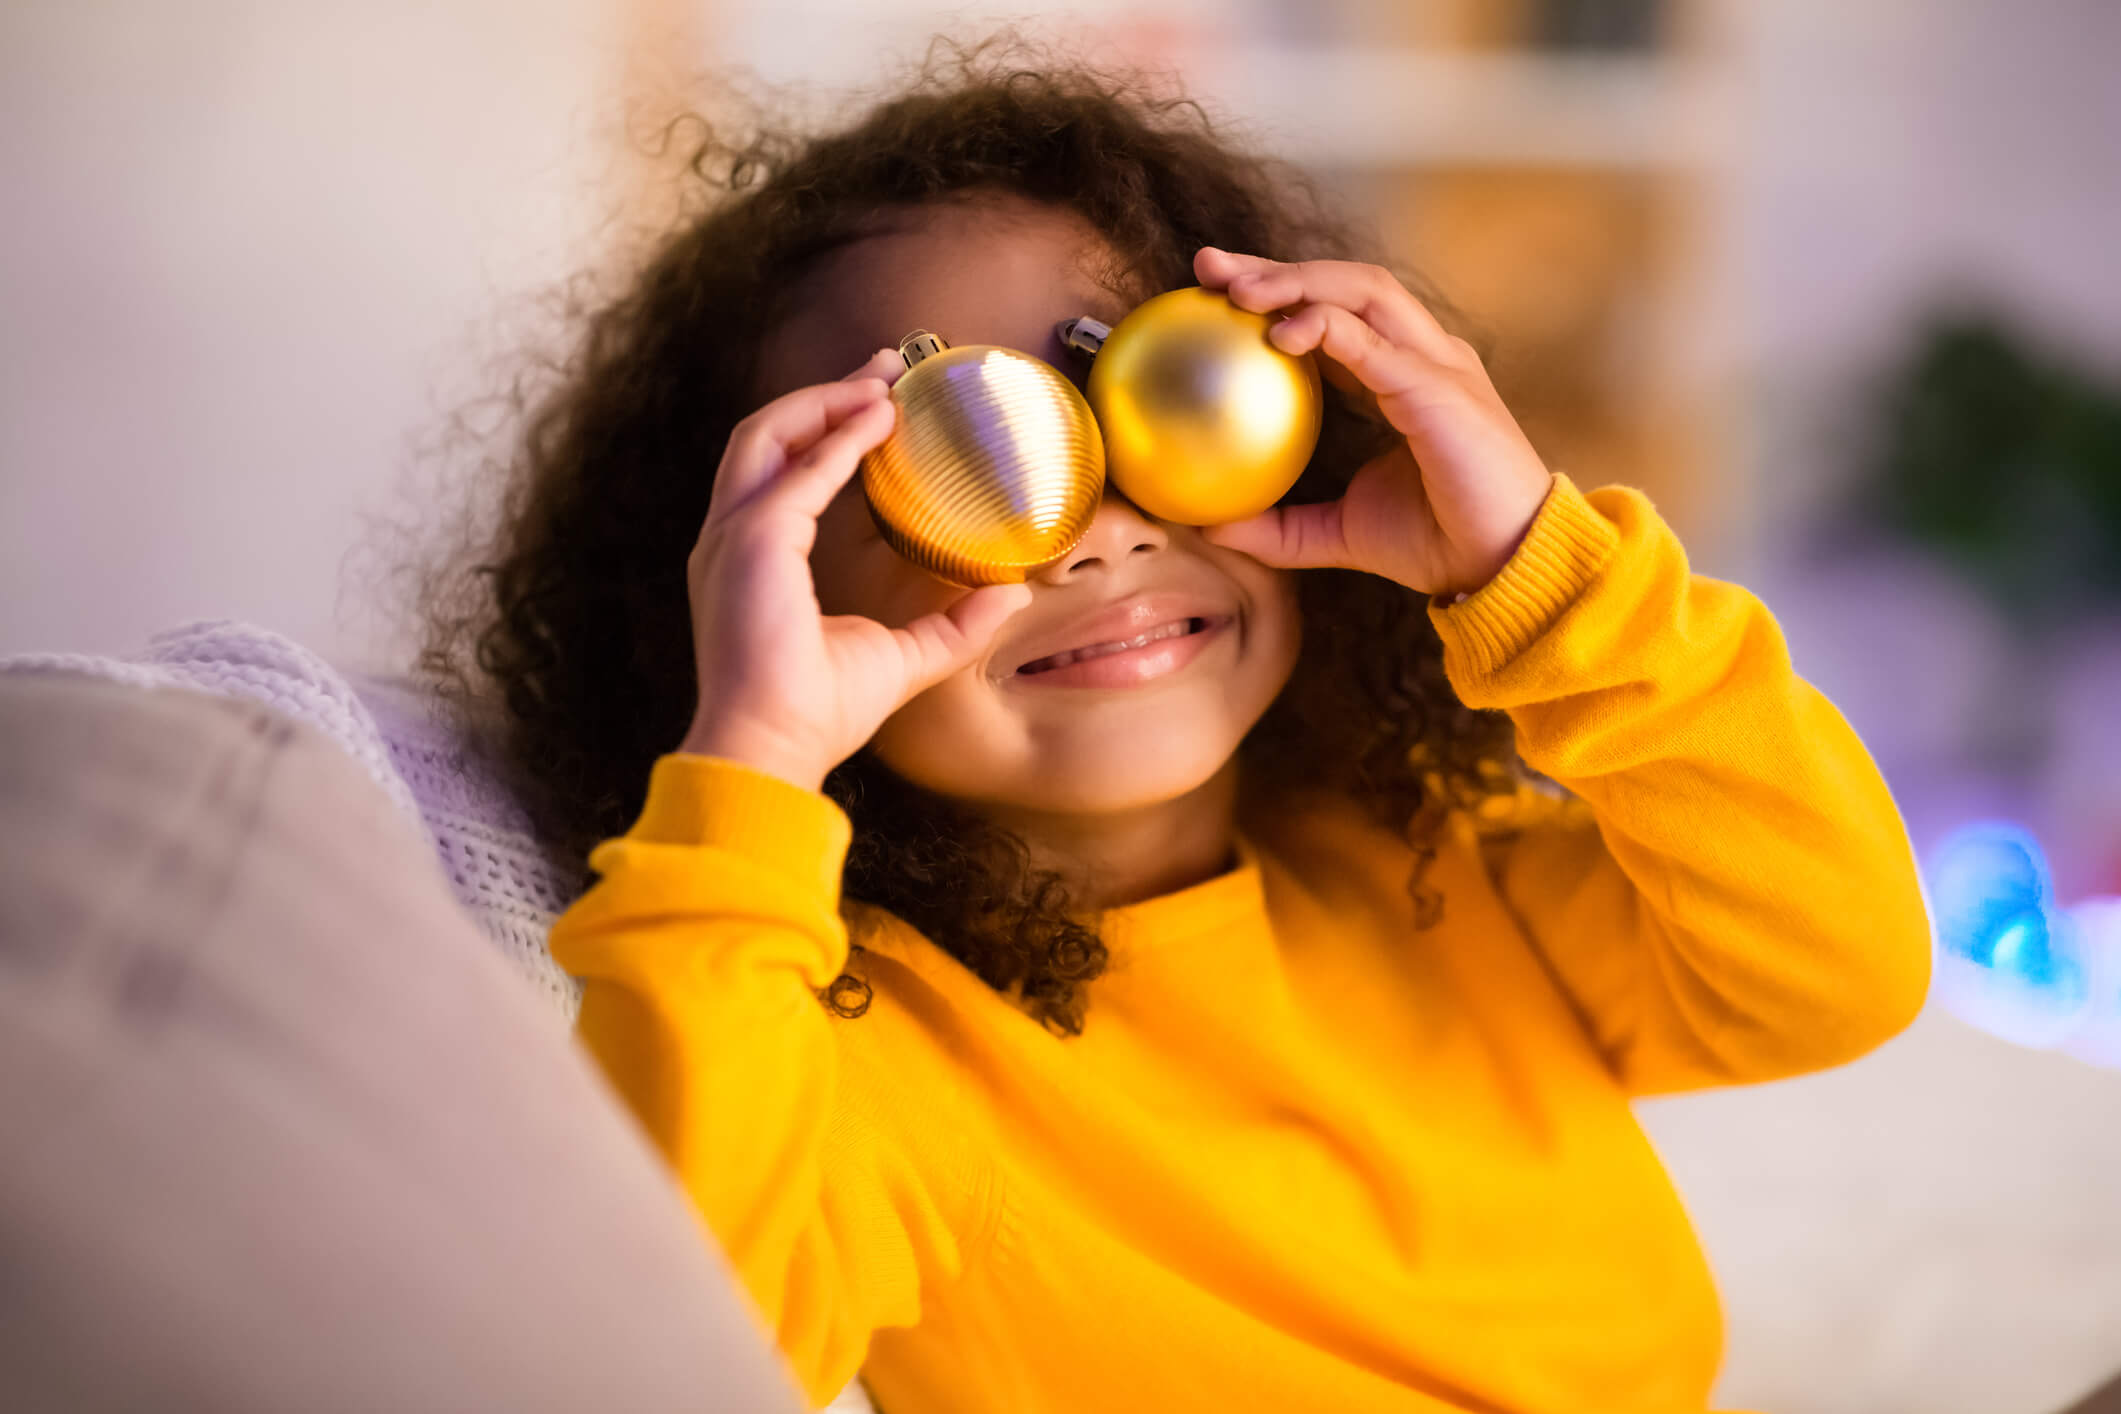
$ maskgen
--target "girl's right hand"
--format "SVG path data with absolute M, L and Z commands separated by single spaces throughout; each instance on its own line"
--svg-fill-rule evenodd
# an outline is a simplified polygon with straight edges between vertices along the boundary
M 699 696 L 695 717 L 679 751 L 736 760 L 814 791 L 906 701 L 974 661 L 1005 619 L 1029 602 L 1032 591 L 1022 583 L 982 587 L 899 629 L 860 615 L 823 615 L 809 566 L 818 520 L 870 449 L 885 440 L 896 418 L 888 387 L 905 368 L 896 350 L 885 349 L 842 381 L 801 388 L 765 405 L 734 427 L 715 480 L 702 530 L 687 564 Z

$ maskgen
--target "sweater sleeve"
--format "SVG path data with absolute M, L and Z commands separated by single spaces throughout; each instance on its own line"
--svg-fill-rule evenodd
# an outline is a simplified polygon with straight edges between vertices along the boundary
M 585 982 L 577 1035 L 662 1151 L 711 1234 L 718 1241 L 814 1408 L 828 1402 L 859 1370 L 873 1330 L 916 1322 L 922 1282 L 957 1275 L 968 1206 L 923 1179 L 924 1170 L 847 1097 L 838 1023 L 818 999 L 848 958 L 848 938 L 838 910 L 839 877 L 852 826 L 834 801 L 764 773 L 718 758 L 672 753 L 655 763 L 643 812 L 626 835 L 598 844 L 589 861 L 602 878 L 557 921 L 550 938 L 555 961 Z
M 1640 491 L 1619 485 L 1585 493 L 1557 472 L 1545 503 L 1505 569 L 1459 604 L 1430 606 L 1451 683 L 1466 705 L 1509 712 L 1523 761 L 1563 785 L 1574 798 L 1557 802 L 1521 792 L 1515 832 L 1498 832 L 1480 847 L 1498 893 L 1555 976 L 1623 1085 L 1637 1095 L 1766 1080 L 1845 1063 L 1905 1028 L 1922 1005 L 1930 978 L 1930 929 L 1911 847 L 1893 798 L 1862 742 L 1835 707 L 1794 671 L 1781 629 L 1765 605 L 1745 588 L 1690 572 L 1680 541 Z

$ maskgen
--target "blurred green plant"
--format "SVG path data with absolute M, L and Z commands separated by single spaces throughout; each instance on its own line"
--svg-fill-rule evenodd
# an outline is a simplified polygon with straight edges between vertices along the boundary
M 2039 352 L 1993 315 L 1941 315 L 1925 327 L 1909 360 L 1885 383 L 1876 427 L 1882 435 L 1853 493 L 1855 518 L 1925 547 L 1956 567 L 2022 626 L 2039 633 L 2075 616 L 2121 604 L 2121 391 L 2076 366 Z

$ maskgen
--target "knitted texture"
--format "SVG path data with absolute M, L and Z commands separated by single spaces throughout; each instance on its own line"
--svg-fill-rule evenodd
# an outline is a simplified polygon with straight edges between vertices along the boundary
M 546 948 L 551 923 L 585 884 L 586 877 L 561 865 L 541 847 L 520 804 L 470 756 L 456 732 L 433 713 L 430 699 L 405 679 L 359 675 L 351 680 L 310 651 L 271 630 L 232 620 L 201 620 L 156 633 L 142 651 L 120 658 L 78 654 L 27 654 L 0 658 L 0 672 L 77 673 L 150 689 L 190 690 L 258 702 L 321 732 L 347 752 L 428 839 L 459 902 L 522 975 L 547 998 L 570 1031 L 579 1008 L 581 984 L 558 968 Z

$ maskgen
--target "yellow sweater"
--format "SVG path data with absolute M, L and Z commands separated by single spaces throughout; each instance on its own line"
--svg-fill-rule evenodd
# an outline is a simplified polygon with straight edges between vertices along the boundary
M 639 822 L 591 855 L 601 879 L 553 929 L 552 955 L 585 982 L 579 1034 L 671 1162 L 811 1398 L 820 1405 L 859 1370 L 888 1414 L 940 1411 L 1701 1411 L 1720 1360 L 1721 1315 L 1696 1236 L 1628 1105 L 1633 1095 L 1770 1079 L 1847 1062 L 1908 1024 L 1928 987 L 1930 935 L 1904 824 L 1865 747 L 1833 706 L 1793 672 L 1779 625 L 1748 590 L 1690 572 L 1680 543 L 1641 493 L 1621 486 L 1584 493 L 1562 474 L 1501 575 L 1456 606 L 1430 605 L 1463 701 L 1510 711 L 1523 757 L 1577 797 L 1523 793 L 1513 823 L 1454 816 L 1428 880 L 1445 898 L 1439 926 L 1413 929 L 1407 842 L 1327 798 L 1244 821 L 1236 870 L 1108 915 L 1112 969 L 1089 986 L 1085 1033 L 1058 1039 L 896 918 L 874 944 L 869 1014 L 839 1020 L 815 998 L 847 956 L 838 886 L 851 826 L 830 799 L 728 761 L 672 753 L 656 763 Z

